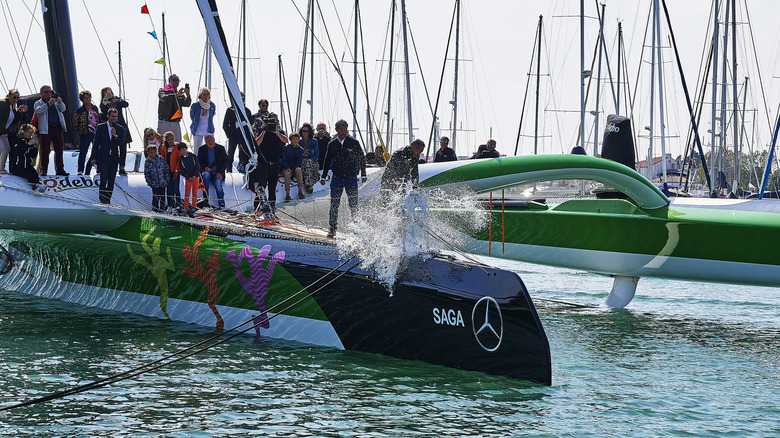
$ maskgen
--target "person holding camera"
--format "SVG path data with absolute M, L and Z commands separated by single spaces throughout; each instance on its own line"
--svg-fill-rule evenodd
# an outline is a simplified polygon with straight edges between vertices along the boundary
M 276 197 L 276 188 L 281 165 L 282 152 L 284 147 L 289 141 L 286 135 L 278 129 L 278 119 L 277 115 L 273 113 L 269 113 L 264 119 L 260 127 L 260 133 L 256 140 L 258 154 L 262 155 L 265 159 L 265 164 L 258 163 L 258 167 L 265 166 L 265 171 L 264 182 L 261 177 L 260 183 L 268 189 L 268 200 L 273 211 L 275 211 Z
M 366 158 L 360 143 L 348 134 L 348 123 L 341 118 L 335 125 L 337 136 L 329 144 L 322 171 L 321 184 L 325 185 L 325 178 L 331 168 L 333 173 L 330 186 L 331 199 L 328 237 L 334 238 L 338 222 L 338 213 L 342 192 L 346 192 L 350 209 L 354 218 L 358 210 L 358 172 L 360 172 L 362 183 L 366 183 Z
M 25 112 L 28 110 L 26 105 L 18 105 L 20 94 L 16 88 L 10 89 L 5 99 L 0 100 L 0 173 L 5 173 L 5 165 L 12 147 L 16 139 L 18 127 L 22 125 Z
M 106 122 L 108 119 L 108 109 L 115 108 L 118 112 L 118 123 L 125 128 L 129 128 L 129 125 L 126 123 L 123 110 L 129 106 L 129 103 L 120 96 L 115 96 L 111 87 L 104 87 L 101 91 L 100 109 L 101 113 L 101 122 Z M 125 168 L 126 155 L 129 142 L 132 143 L 132 137 L 129 129 L 126 129 L 125 143 L 120 148 L 119 174 L 123 176 L 127 175 Z
M 176 74 L 172 74 L 169 78 L 169 83 L 158 91 L 158 127 L 157 132 L 163 132 L 170 131 L 174 132 L 176 142 L 180 142 L 182 138 L 181 131 L 179 123 L 183 117 L 182 108 L 190 106 L 192 102 L 190 94 L 189 84 L 185 84 L 185 88 L 178 88 L 180 80 Z
M 252 115 L 253 121 L 253 132 L 254 130 L 257 136 L 262 130 L 262 125 L 269 116 L 269 101 L 265 99 L 261 99 L 258 101 L 259 111 Z
M 50 86 L 45 85 L 40 88 L 41 98 L 34 103 L 34 110 L 38 117 L 38 128 L 41 139 L 41 151 L 40 162 L 43 176 L 47 175 L 49 162 L 49 152 L 52 145 L 54 146 L 55 158 L 55 170 L 57 175 L 64 176 L 70 175 L 64 170 L 63 153 L 64 142 L 63 133 L 67 131 L 64 115 L 66 107 L 61 98 Z

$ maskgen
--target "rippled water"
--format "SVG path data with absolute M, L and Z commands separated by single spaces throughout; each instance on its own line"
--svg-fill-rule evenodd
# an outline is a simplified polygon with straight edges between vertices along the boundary
M 194 357 L 134 379 L 48 403 L 0 413 L 0 436 L 144 435 L 197 436 L 253 435 L 266 436 L 689 436 L 780 436 L 780 289 L 642 279 L 635 299 L 625 311 L 567 306 L 547 299 L 599 305 L 612 284 L 608 278 L 565 270 L 490 259 L 491 263 L 517 270 L 533 295 L 551 344 L 554 386 L 548 387 L 369 354 L 349 352 L 244 336 Z M 186 347 L 212 334 L 207 328 L 84 307 L 0 290 L 0 405 L 40 396 L 117 372 Z

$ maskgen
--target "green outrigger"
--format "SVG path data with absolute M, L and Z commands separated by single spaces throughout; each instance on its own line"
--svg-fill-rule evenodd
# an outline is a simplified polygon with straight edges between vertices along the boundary
M 771 200 L 668 198 L 651 182 L 629 167 L 611 160 L 581 155 L 537 155 L 428 164 L 420 167 L 421 187 L 447 187 L 466 186 L 479 193 L 495 192 L 494 200 L 488 207 L 491 211 L 491 224 L 475 234 L 465 250 L 486 255 L 570 268 L 614 276 L 615 282 L 606 304 L 612 307 L 623 307 L 632 300 L 639 277 L 656 277 L 757 285 L 780 286 L 780 202 Z M 548 182 L 557 180 L 585 180 L 601 183 L 622 195 L 616 198 L 571 199 L 556 203 L 545 203 L 543 191 L 538 193 L 533 198 L 519 202 L 502 200 L 498 191 L 527 184 Z M 431 210 L 431 214 L 455 215 L 457 210 Z

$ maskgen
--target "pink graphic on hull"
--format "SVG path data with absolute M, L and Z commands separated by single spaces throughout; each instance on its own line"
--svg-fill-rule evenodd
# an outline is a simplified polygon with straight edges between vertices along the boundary
M 189 263 L 190 267 L 183 266 L 180 268 L 183 275 L 198 279 L 203 282 L 208 291 L 207 304 L 214 314 L 216 318 L 216 328 L 220 330 L 224 328 L 224 322 L 216 306 L 216 301 L 218 297 L 218 286 L 215 271 L 221 270 L 218 257 L 219 249 L 215 249 L 214 254 L 205 258 L 205 267 L 200 261 L 198 253 L 199 249 L 210 229 L 207 227 L 201 234 L 192 248 L 186 244 L 182 250 L 183 258 Z
M 256 301 L 261 314 L 254 318 L 255 327 L 256 333 L 260 334 L 260 327 L 268 329 L 270 326 L 266 312 L 265 301 L 265 296 L 277 262 L 284 260 L 285 255 L 285 251 L 280 251 L 272 256 L 264 269 L 262 266 L 271 251 L 271 245 L 264 245 L 255 258 L 251 246 L 245 246 L 236 257 L 236 250 L 232 250 L 227 253 L 225 257 L 228 261 L 232 262 L 239 282 L 245 291 L 249 293 Z M 239 269 L 244 259 L 248 260 L 250 267 L 250 276 L 247 277 L 242 274 Z

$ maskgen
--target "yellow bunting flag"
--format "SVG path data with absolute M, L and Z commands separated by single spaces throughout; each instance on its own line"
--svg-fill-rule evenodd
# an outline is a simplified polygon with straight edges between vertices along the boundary
M 185 133 L 183 137 L 185 141 L 190 142 L 190 139 L 187 133 L 185 131 Z
M 164 66 L 166 65 L 165 59 L 163 58 L 161 58 L 156 61 L 155 62 L 155 63 L 160 64 Z

